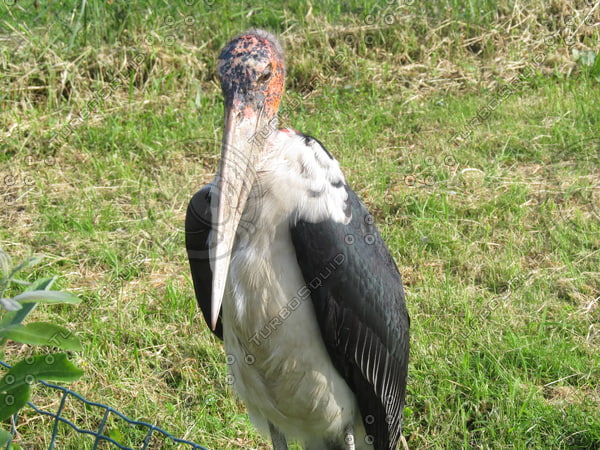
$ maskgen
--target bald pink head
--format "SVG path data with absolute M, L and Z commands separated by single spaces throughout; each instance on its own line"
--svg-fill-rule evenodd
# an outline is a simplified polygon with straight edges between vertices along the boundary
M 285 67 L 285 59 L 282 47 L 276 37 L 270 33 L 259 29 L 252 29 L 233 38 L 224 48 L 219 56 L 218 71 L 226 107 L 243 111 L 244 116 L 263 114 L 268 118 L 274 117 L 277 113 L 284 89 Z

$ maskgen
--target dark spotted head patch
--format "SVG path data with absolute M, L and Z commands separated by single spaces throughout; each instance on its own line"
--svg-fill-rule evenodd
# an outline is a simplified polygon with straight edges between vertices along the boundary
M 219 56 L 218 71 L 225 100 L 226 107 L 239 109 L 253 113 L 263 110 L 266 117 L 272 117 L 276 115 L 284 91 L 285 62 L 283 49 L 275 36 L 263 30 L 257 29 L 252 29 L 233 38 L 224 48 Z

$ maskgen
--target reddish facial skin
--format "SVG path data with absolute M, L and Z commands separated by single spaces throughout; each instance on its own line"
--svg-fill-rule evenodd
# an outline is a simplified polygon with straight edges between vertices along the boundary
M 246 34 L 233 39 L 223 50 L 219 56 L 218 71 L 227 108 L 243 111 L 243 116 L 249 118 L 258 113 L 264 114 L 267 119 L 274 117 L 277 113 L 283 92 L 285 73 L 284 58 L 281 49 L 267 38 L 253 34 Z

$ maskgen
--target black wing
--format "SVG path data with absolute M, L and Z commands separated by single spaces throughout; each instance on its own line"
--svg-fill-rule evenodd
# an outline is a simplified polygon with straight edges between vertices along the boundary
M 207 185 L 193 196 L 188 206 L 185 224 L 185 234 L 186 246 L 196 297 L 206 322 L 210 329 L 211 313 L 212 273 L 210 265 L 208 239 L 212 224 L 210 207 L 211 185 Z M 223 340 L 223 332 L 220 314 L 214 334 Z
M 356 396 L 366 431 L 376 450 L 395 449 L 401 435 L 409 350 L 409 318 L 404 299 L 401 277 L 394 261 L 374 224 L 373 219 L 355 193 L 347 187 L 349 205 L 352 212 L 352 220 L 348 225 L 327 221 L 314 224 L 300 221 L 291 227 L 291 234 L 299 265 L 310 293 L 323 339 L 333 364 L 346 381 Z

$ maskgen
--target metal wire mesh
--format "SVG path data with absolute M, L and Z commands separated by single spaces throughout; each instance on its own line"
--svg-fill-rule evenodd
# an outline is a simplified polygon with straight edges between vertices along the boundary
M 42 386 L 61 392 L 60 402 L 56 412 L 50 412 L 38 407 L 31 402 L 26 404 L 39 414 L 51 417 L 53 421 L 53 430 L 48 450 L 54 450 L 59 432 L 59 425 L 64 424 L 74 430 L 74 432 L 94 438 L 93 450 L 97 449 L 101 443 L 107 443 L 117 448 L 126 450 L 151 449 L 159 448 L 157 438 L 163 443 L 178 444 L 177 448 L 188 448 L 206 450 L 206 448 L 190 441 L 177 438 L 164 430 L 146 422 L 133 420 L 112 408 L 103 404 L 89 401 L 78 394 L 64 387 L 41 381 Z M 66 403 L 69 397 L 83 403 L 86 408 L 97 408 L 101 413 L 102 417 L 99 425 L 95 431 L 83 429 L 63 416 Z M 112 414 L 129 425 L 143 430 L 144 436 L 140 437 L 141 446 L 135 447 L 126 446 L 104 433 L 107 432 L 107 425 Z M 12 426 L 11 433 L 14 437 L 18 420 L 18 413 L 12 417 Z M 0 360 L 0 364 L 9 370 L 11 366 Z M 6 449 L 10 448 L 11 442 L 9 442 Z M 102 448 L 106 448 L 105 444 Z

